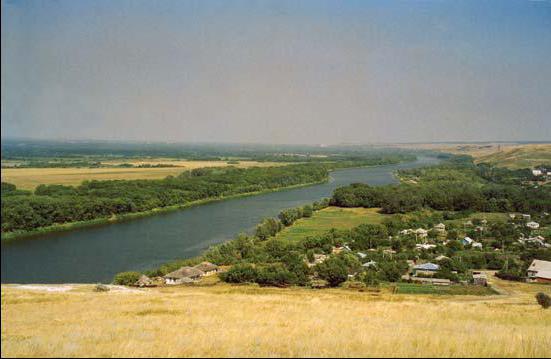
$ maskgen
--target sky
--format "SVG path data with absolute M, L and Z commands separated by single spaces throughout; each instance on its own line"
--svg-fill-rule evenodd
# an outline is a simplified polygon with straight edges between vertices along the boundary
M 464 0 L 444 1 L 342 1 L 132 0 L 103 1 L 67 0 L 1 0 L 1 117 L 2 138 L 87 139 L 186 142 L 236 142 L 318 144 L 398 142 L 551 140 L 551 1 Z

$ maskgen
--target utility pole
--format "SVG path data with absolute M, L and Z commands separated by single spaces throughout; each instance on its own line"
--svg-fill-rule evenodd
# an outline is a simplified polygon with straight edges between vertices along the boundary
M 504 241 L 502 238 L 502 248 L 505 258 L 505 270 L 508 271 L 508 258 L 506 254 Z

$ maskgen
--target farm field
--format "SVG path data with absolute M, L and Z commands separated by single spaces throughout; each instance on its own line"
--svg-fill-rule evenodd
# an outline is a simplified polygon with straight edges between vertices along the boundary
M 365 223 L 371 223 L 375 224 L 380 223 L 385 216 L 378 213 L 379 208 L 349 208 L 329 207 L 315 212 L 311 218 L 303 218 L 298 220 L 291 226 L 285 228 L 277 234 L 277 238 L 289 240 L 298 240 L 310 236 L 319 235 L 324 233 L 333 228 L 342 229 L 349 229 Z
M 166 164 L 170 164 L 179 167 L 175 167 L 113 168 L 106 167 L 100 168 L 89 168 L 85 167 L 77 168 L 3 168 L 1 172 L 1 181 L 12 183 L 21 189 L 32 189 L 41 184 L 79 185 L 83 180 L 112 180 L 155 179 L 159 179 L 164 178 L 170 175 L 175 176 L 185 171 L 191 170 L 195 168 L 229 166 L 228 161 L 191 161 L 177 160 L 175 161 L 160 159 L 146 161 L 144 160 L 120 160 L 120 162 L 115 162 L 103 161 L 102 163 L 115 165 L 125 163 L 130 163 L 135 165 L 146 164 L 154 165 L 159 163 Z M 239 161 L 239 163 L 232 165 L 241 168 L 246 168 L 255 166 L 263 167 L 287 165 L 285 163 L 246 161 Z
M 307 356 L 432 357 L 549 357 L 551 353 L 551 310 L 543 310 L 533 298 L 538 291 L 551 292 L 550 286 L 501 281 L 492 277 L 491 282 L 503 295 L 461 296 L 415 294 L 392 294 L 387 291 L 367 292 L 339 289 L 326 290 L 261 288 L 253 285 L 227 285 L 140 289 L 121 289 L 100 293 L 93 291 L 93 285 L 24 286 L 2 285 L 2 352 L 5 357 L 24 356 L 139 356 L 200 357 Z

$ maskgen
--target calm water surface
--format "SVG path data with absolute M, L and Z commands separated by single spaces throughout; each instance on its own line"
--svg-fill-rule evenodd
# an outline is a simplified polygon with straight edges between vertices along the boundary
M 159 215 L 108 225 L 5 243 L 1 244 L 1 283 L 68 283 L 110 281 L 115 273 L 128 270 L 148 270 L 171 260 L 193 257 L 212 245 L 231 239 L 240 232 L 251 231 L 262 218 L 276 216 L 282 209 L 299 206 L 330 196 L 335 188 L 355 182 L 363 182 L 372 185 L 382 185 L 397 182 L 392 174 L 395 170 L 436 164 L 438 159 L 423 157 L 414 162 L 392 165 L 332 171 L 329 183 L 213 203 Z

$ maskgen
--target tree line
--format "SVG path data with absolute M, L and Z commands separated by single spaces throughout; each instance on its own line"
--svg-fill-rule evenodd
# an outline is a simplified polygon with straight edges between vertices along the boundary
M 49 185 L 39 185 L 34 192 L 18 190 L 13 184 L 2 183 L 2 232 L 26 231 L 52 225 L 105 218 L 115 215 L 147 211 L 152 209 L 185 204 L 194 201 L 274 189 L 295 185 L 323 181 L 328 177 L 328 167 L 323 164 L 299 164 L 288 166 L 244 169 L 234 168 L 201 168 L 184 172 L 178 176 L 172 176 L 159 180 L 131 180 L 85 181 L 79 186 Z

